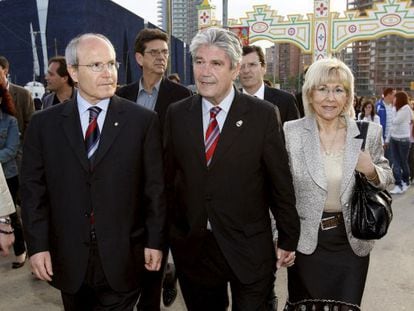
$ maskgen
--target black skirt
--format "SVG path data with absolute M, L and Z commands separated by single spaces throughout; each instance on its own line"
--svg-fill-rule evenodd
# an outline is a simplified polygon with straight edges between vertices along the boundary
M 347 238 L 344 224 L 342 223 L 335 228 L 327 230 L 322 230 L 319 227 L 318 245 L 314 253 L 310 255 L 306 255 L 296 251 L 296 258 L 295 263 L 292 267 L 288 268 L 288 300 L 284 310 L 298 310 L 302 311 L 313 310 L 360 310 L 360 306 L 364 289 L 369 263 L 369 255 L 364 257 L 357 256 L 351 248 Z M 323 218 L 335 215 L 331 213 L 324 213 Z

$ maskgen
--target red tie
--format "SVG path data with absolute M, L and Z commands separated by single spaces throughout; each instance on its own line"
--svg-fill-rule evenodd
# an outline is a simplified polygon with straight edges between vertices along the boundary
M 221 107 L 214 107 L 210 109 L 210 119 L 208 127 L 206 132 L 205 143 L 205 149 L 207 166 L 209 166 L 219 139 L 219 135 L 220 133 L 218 123 L 216 119 L 217 114 L 221 111 Z

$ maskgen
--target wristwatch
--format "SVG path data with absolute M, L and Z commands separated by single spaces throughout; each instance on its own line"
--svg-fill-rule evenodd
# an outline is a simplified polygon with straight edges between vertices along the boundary
M 11 220 L 10 217 L 0 217 L 0 224 L 11 224 Z

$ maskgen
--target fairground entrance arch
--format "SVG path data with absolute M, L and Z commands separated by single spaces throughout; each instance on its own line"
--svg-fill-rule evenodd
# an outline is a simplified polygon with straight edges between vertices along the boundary
M 238 20 L 229 20 L 229 28 L 239 28 L 241 37 L 248 38 L 249 44 L 261 40 L 267 40 L 277 43 L 291 43 L 297 46 L 305 53 L 313 55 L 313 60 L 327 57 L 339 51 L 351 43 L 356 41 L 373 40 L 386 35 L 397 35 L 407 38 L 414 38 L 414 7 L 409 6 L 410 1 L 394 0 L 386 0 L 380 3 L 374 3 L 372 9 L 367 9 L 362 17 L 359 11 L 344 11 L 345 16 L 340 16 L 338 12 L 330 12 L 330 0 L 314 0 L 314 13 L 309 13 L 306 18 L 302 15 L 296 14 L 285 17 L 278 15 L 276 10 L 272 10 L 269 5 L 253 5 L 253 11 L 246 12 L 246 17 L 242 17 Z M 205 0 L 199 7 L 199 28 L 209 27 L 220 24 L 214 17 L 214 8 Z

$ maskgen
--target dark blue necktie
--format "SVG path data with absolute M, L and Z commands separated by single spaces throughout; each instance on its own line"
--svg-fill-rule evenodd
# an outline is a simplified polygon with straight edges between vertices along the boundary
M 100 133 L 99 127 L 97 121 L 98 116 L 102 109 L 98 107 L 94 106 L 88 108 L 90 114 L 89 117 L 89 123 L 85 136 L 85 147 L 87 152 L 87 156 L 90 161 L 92 161 L 95 153 L 99 145 Z

